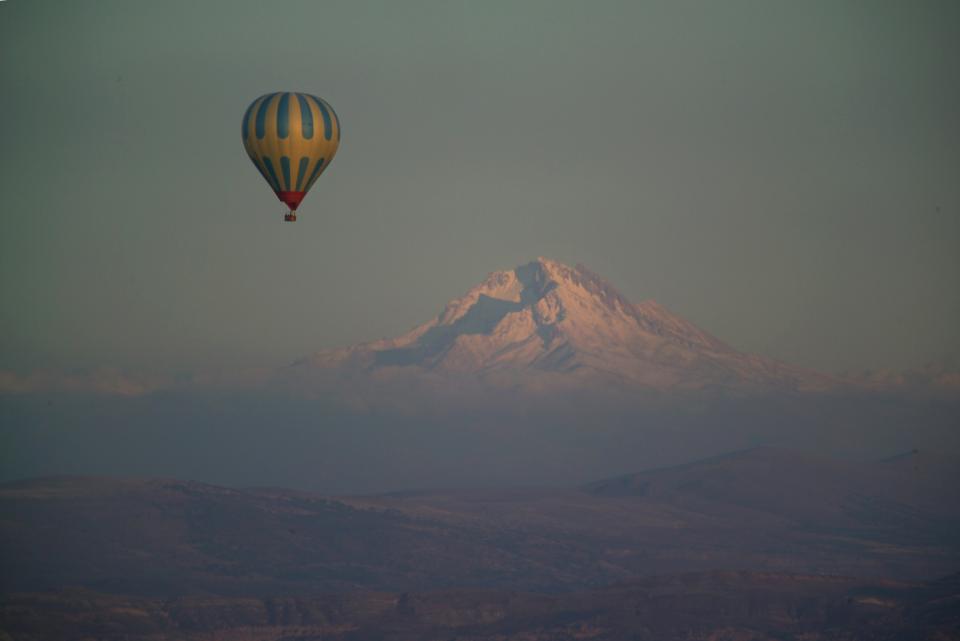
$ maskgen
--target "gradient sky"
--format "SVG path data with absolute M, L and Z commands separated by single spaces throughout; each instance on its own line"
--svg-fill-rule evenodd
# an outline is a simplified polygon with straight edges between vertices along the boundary
M 541 255 L 589 266 L 635 300 L 652 297 L 740 348 L 827 370 L 914 366 L 960 352 L 960 4 L 956 2 L 473 2 L 57 2 L 7 0 L 0 7 L 0 368 L 95 367 L 182 369 L 281 364 L 318 349 L 398 334 L 431 316 L 494 269 L 512 267 Z M 305 201 L 297 224 L 282 223 L 283 209 L 247 159 L 240 142 L 240 117 L 253 97 L 280 89 L 320 94 L 336 108 L 345 130 L 338 157 Z

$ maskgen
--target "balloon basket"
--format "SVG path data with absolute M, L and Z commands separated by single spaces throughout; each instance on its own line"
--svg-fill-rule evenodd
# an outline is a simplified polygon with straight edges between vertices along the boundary
M 298 219 L 297 218 L 296 214 L 293 212 L 289 212 L 284 216 L 284 220 L 288 222 L 294 222 Z

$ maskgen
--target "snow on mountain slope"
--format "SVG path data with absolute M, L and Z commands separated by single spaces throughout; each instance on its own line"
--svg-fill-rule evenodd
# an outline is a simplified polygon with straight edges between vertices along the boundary
M 502 373 L 533 375 L 548 373 L 581 381 L 592 380 L 658 389 L 696 389 L 706 387 L 774 386 L 795 389 L 818 389 L 830 386 L 830 378 L 738 351 L 652 300 L 633 304 L 608 283 L 581 265 L 573 268 L 543 257 L 512 270 L 494 272 L 463 296 L 448 303 L 442 312 L 434 319 L 397 338 L 366 343 L 342 349 L 318 353 L 298 363 L 298 367 L 343 369 L 358 374 L 383 371 L 473 374 L 487 379 Z

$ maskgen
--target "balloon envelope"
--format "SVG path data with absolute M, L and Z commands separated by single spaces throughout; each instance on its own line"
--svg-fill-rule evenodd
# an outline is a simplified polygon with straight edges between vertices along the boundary
M 340 124 L 336 114 L 330 105 L 319 97 L 297 92 L 276 92 L 263 95 L 252 102 L 247 109 L 242 122 L 242 139 L 249 157 L 280 200 L 290 208 L 291 212 L 295 211 L 304 197 L 335 156 L 340 142 Z

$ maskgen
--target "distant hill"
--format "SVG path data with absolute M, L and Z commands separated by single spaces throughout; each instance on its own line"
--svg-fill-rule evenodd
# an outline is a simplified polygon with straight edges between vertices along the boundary
M 921 452 L 913 463 L 904 465 L 906 459 L 868 464 L 847 463 L 774 448 L 764 448 L 594 483 L 581 488 L 414 492 L 388 495 L 333 497 L 282 489 L 234 489 L 187 481 L 60 477 L 0 485 L 0 592 L 30 592 L 72 587 L 133 595 L 304 595 L 357 590 L 408 591 L 458 587 L 547 591 L 579 590 L 657 574 L 724 569 L 918 579 L 927 579 L 960 570 L 960 501 L 956 501 L 957 467 L 927 465 Z
M 703 507 L 710 505 L 754 510 L 815 523 L 854 527 L 867 523 L 907 524 L 924 513 L 933 516 L 949 505 L 960 505 L 960 466 L 955 459 L 915 450 L 874 463 L 849 462 L 776 447 L 760 447 L 673 467 L 653 470 L 588 484 L 585 490 L 596 496 L 633 496 L 680 505 Z

